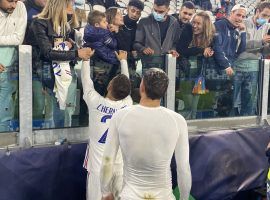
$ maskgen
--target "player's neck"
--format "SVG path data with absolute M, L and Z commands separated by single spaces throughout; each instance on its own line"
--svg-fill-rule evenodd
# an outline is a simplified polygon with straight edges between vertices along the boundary
M 107 98 L 111 100 L 112 101 L 118 101 L 110 94 L 112 93 L 108 92 L 105 98 Z
M 147 107 L 159 107 L 160 105 L 160 100 L 153 100 L 149 98 L 143 98 L 143 96 L 140 100 L 140 105 Z

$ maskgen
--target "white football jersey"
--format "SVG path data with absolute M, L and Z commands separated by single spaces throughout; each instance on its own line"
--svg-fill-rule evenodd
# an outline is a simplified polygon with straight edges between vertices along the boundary
M 125 107 L 132 105 L 132 100 L 130 96 L 129 96 L 122 100 L 117 101 L 113 101 L 100 95 L 99 93 L 95 91 L 93 83 L 90 77 L 90 66 L 89 61 L 84 61 L 82 67 L 82 72 L 81 74 L 84 93 L 83 97 L 88 106 L 89 116 L 89 142 L 87 151 L 85 157 L 84 166 L 88 171 L 96 174 L 100 174 L 100 168 L 101 164 L 107 135 L 111 117 L 116 111 Z M 128 75 L 128 70 L 127 63 L 125 60 L 121 60 L 121 70 L 122 74 Z M 116 165 L 119 165 L 119 170 L 122 170 L 122 160 L 121 153 L 118 153 L 116 161 Z

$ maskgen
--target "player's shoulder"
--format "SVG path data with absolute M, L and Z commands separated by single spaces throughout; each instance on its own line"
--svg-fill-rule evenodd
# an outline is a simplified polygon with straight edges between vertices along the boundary
M 133 105 L 127 106 L 129 105 L 125 105 L 125 106 L 118 110 L 117 111 L 114 115 L 113 118 L 120 118 L 125 115 L 129 112 L 130 112 L 131 108 L 132 110 Z
M 168 115 L 176 120 L 182 121 L 186 121 L 184 117 L 180 114 L 167 108 L 163 107 L 162 108 L 163 112 L 167 113 Z

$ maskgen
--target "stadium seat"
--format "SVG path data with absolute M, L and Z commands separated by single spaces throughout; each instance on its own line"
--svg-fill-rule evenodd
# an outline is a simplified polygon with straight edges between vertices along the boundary
M 94 5 L 93 8 L 93 10 L 97 10 L 101 12 L 106 12 L 106 8 L 104 6 L 100 5 Z

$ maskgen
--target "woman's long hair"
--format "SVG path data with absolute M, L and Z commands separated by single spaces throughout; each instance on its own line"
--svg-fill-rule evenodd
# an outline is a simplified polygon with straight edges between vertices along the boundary
M 193 18 L 193 19 L 198 16 L 202 18 L 203 25 L 202 26 L 203 30 L 202 33 L 197 35 L 193 34 L 192 46 L 200 47 L 202 48 L 206 48 L 210 46 L 213 40 L 215 33 L 215 28 L 210 18 L 209 13 L 208 15 L 205 11 L 201 11 L 203 12 L 196 13 Z
M 54 31 L 59 35 L 65 36 L 66 32 L 67 16 L 67 12 L 66 10 L 69 4 L 70 4 L 70 0 L 47 0 L 47 2 L 44 8 L 41 13 L 36 16 L 41 19 L 51 20 L 51 23 L 52 21 Z
M 115 17 L 119 8 L 115 7 L 111 7 L 107 9 L 105 13 L 106 13 L 106 16 L 108 24 L 114 24 Z

